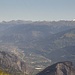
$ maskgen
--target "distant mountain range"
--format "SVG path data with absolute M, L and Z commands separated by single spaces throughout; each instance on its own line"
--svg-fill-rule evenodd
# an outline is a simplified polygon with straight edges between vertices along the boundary
M 25 61 L 25 63 L 30 74 L 31 72 L 33 74 L 37 73 L 37 72 L 42 70 L 46 67 L 56 62 L 65 61 L 73 61 L 71 62 L 75 63 L 75 50 L 74 52 L 75 48 L 75 21 L 49 21 L 51 22 L 43 21 L 38 21 L 34 22 L 30 21 L 24 21 L 20 20 L 16 21 L 12 20 L 14 21 L 6 22 L 4 21 L 0 23 L 0 51 L 7 51 L 14 54 L 18 57 L 20 58 L 18 59 Z

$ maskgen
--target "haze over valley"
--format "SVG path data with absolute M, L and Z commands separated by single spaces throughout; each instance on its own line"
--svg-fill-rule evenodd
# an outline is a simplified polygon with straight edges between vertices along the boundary
M 10 21 L 8 22 L 4 21 L 0 23 L 0 52 L 1 52 L 0 54 L 2 57 L 0 57 L 0 59 L 4 61 L 4 60 L 8 60 L 12 61 L 12 63 L 13 65 L 11 67 L 14 67 L 13 69 L 13 71 L 16 69 L 15 73 L 18 74 L 18 70 L 20 72 L 19 74 L 23 73 L 24 74 L 29 74 L 27 75 L 35 74 L 49 66 L 57 62 L 64 61 L 69 61 L 73 62 L 74 66 L 75 64 L 75 21 L 67 21 L 63 20 L 57 21 L 38 21 L 32 22 L 34 21 L 30 21 L 16 20 L 18 21 L 12 20 L 14 21 Z M 3 54 L 2 52 L 6 52 L 5 53 L 7 57 L 3 59 Z M 10 71 L 12 68 L 9 70 L 12 75 L 12 72 Z M 7 63 L 7 65 L 11 65 L 11 64 Z M 15 68 L 14 65 L 15 64 L 16 65 Z M 3 68 L 3 67 L 4 66 L 0 67 Z M 14 60 L 17 59 L 16 61 Z M 25 67 L 22 66 L 24 65 Z M 6 65 L 5 67 L 7 67 Z M 10 54 L 7 54 L 8 53 Z M 6 68 L 5 69 L 6 71 Z

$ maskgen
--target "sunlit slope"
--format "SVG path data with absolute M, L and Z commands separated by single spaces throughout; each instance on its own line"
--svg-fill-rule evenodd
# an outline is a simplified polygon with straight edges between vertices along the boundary
M 1 70 L 0 71 L 0 75 L 10 75 L 10 74 Z
M 40 53 L 44 56 L 45 56 L 55 62 L 58 61 L 64 60 L 68 60 L 74 62 L 75 60 L 75 28 L 61 32 L 58 33 L 51 36 L 49 36 L 45 38 L 38 42 L 38 47 L 42 49 L 38 49 L 40 50 L 39 54 Z
M 13 75 L 19 75 L 23 74 L 24 75 L 24 74 L 26 71 L 26 65 L 24 61 L 23 61 L 14 54 L 12 52 L 4 51 L 0 51 L 0 69 Z M 2 73 L 1 70 L 0 72 Z

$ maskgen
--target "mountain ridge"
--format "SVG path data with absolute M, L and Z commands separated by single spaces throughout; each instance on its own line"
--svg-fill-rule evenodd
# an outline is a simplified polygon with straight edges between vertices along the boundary
M 75 75 L 75 69 L 72 64 L 72 62 L 68 61 L 62 61 L 64 62 L 59 62 L 52 65 L 48 67 L 42 71 L 35 75 Z

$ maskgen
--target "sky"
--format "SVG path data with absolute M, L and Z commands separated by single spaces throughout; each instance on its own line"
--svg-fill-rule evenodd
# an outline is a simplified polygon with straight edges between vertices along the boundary
M 75 0 L 0 0 L 0 21 L 4 21 L 17 20 L 25 20 L 40 21 L 45 21 L 43 20 L 47 21 L 62 20 L 70 20 L 75 19 Z

